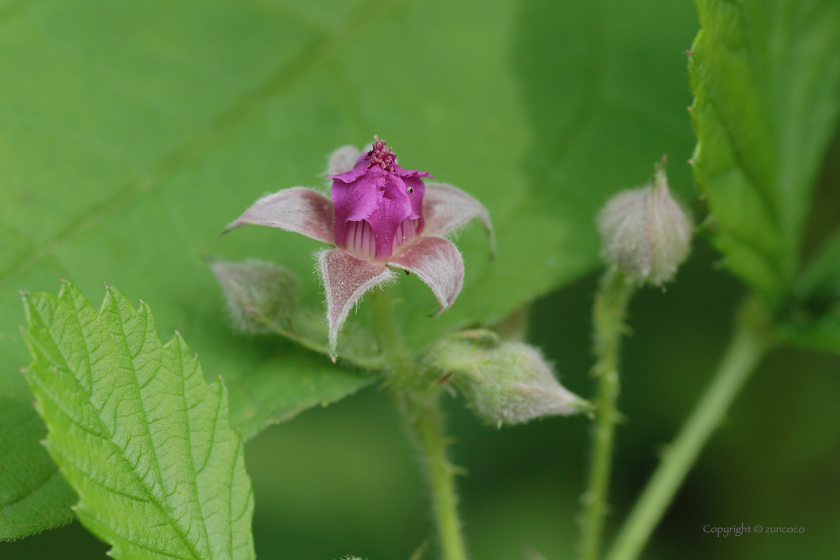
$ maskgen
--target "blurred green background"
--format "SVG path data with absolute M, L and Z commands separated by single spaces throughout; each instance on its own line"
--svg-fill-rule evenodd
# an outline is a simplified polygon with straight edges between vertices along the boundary
M 330 102 L 313 98 L 312 89 L 287 93 L 295 101 L 269 117 L 250 118 L 249 131 L 289 149 L 272 161 L 246 141 L 223 142 L 211 164 L 193 164 L 195 145 L 175 154 L 188 162 L 166 190 L 210 213 L 186 217 L 213 232 L 275 182 L 277 168 L 294 178 L 309 177 L 323 147 L 369 140 L 371 123 L 390 129 L 429 170 L 481 197 L 483 188 L 495 196 L 494 216 L 506 216 L 505 189 L 522 198 L 520 179 L 533 195 L 528 212 L 556 216 L 572 232 L 563 243 L 574 249 L 563 270 L 528 288 L 544 296 L 532 305 L 529 338 L 555 362 L 564 385 L 582 396 L 592 396 L 589 314 L 598 273 L 591 272 L 597 251 L 592 215 L 610 192 L 642 183 L 662 151 L 671 154 L 670 176 L 674 189 L 703 217 L 687 164 L 694 143 L 685 109 L 691 101 L 684 54 L 698 28 L 691 2 L 646 1 L 592 3 L 538 1 L 504 2 L 488 7 L 478 3 L 370 3 L 365 10 L 391 10 L 397 23 L 411 22 L 409 31 L 394 25 L 348 43 L 371 57 L 356 64 L 377 77 L 366 101 L 352 98 L 364 75 L 343 75 L 343 62 L 327 63 L 313 80 Z M 840 550 L 840 365 L 838 357 L 778 349 L 765 359 L 690 476 L 644 554 L 644 558 L 836 559 Z M 431 535 L 432 525 L 416 461 L 386 391 L 372 386 L 338 403 L 269 428 L 245 446 L 256 497 L 254 528 L 258 558 L 266 559 L 325 560 L 351 554 L 372 560 L 405 559 Z M 632 304 L 619 407 L 628 419 L 618 430 L 611 498 L 610 535 L 625 514 L 708 381 L 728 338 L 732 311 L 745 289 L 717 265 L 719 257 L 698 237 L 692 257 L 667 290 L 642 290 Z M 501 431 L 480 425 L 455 397 L 449 403 L 454 460 L 468 472 L 459 482 L 466 536 L 473 559 L 524 558 L 532 550 L 551 560 L 574 558 L 580 495 L 584 486 L 590 424 L 586 418 L 552 419 Z M 235 55 L 207 48 L 193 78 L 178 76 L 178 68 L 91 68 L 88 76 L 56 76 L 53 89 L 21 91 L 55 112 L 44 116 L 43 134 L 54 134 L 50 120 L 72 116 L 77 99 L 98 102 L 87 81 L 100 74 L 117 73 L 128 97 L 171 100 L 172 106 L 150 106 L 150 112 L 172 112 L 175 129 L 143 129 L 148 137 L 131 136 L 144 115 L 100 114 L 131 159 L 96 173 L 102 184 L 118 185 L 124 171 L 164 174 L 157 160 L 219 113 L 203 94 L 218 64 L 226 80 L 214 93 L 220 106 L 234 98 L 240 77 L 252 89 L 271 65 L 265 52 L 285 54 L 295 37 L 271 35 L 274 22 L 316 39 L 305 43 L 304 57 L 332 57 L 322 38 L 352 17 L 365 22 L 356 2 L 287 2 L 219 0 L 254 14 L 252 25 L 234 29 L 245 47 Z M 220 297 L 207 276 L 177 285 L 151 261 L 125 278 L 97 261 L 125 253 L 122 240 L 91 235 L 96 253 L 72 249 L 56 260 L 63 261 L 22 288 L 53 289 L 62 266 L 88 276 L 77 280 L 96 304 L 98 283 L 116 278 L 135 300 L 157 287 L 151 302 L 162 330 L 184 327 L 192 349 L 213 362 L 212 341 L 224 335 Z M 36 36 L 49 49 L 72 49 L 74 57 L 90 56 L 83 21 L 48 20 L 55 2 L 0 1 L 0 27 L 9 46 L 19 34 Z M 103 559 L 106 548 L 75 523 L 15 542 L 0 544 L 0 558 L 15 560 Z M 827 156 L 806 238 L 806 255 L 838 222 L 840 206 L 840 140 L 836 139 Z M 232 32 L 221 16 L 215 28 L 183 28 L 192 3 L 180 2 L 175 10 L 169 31 L 185 40 Z M 702 527 L 741 525 L 805 527 L 805 533 L 716 537 Z M 7 79 L 24 81 L 38 72 L 39 58 L 6 48 Z M 518 173 L 504 176 L 502 184 L 470 184 L 470 165 L 501 166 L 500 153 Z M 0 154 L 13 154 L 23 140 L 10 133 L 16 122 L 12 104 L 0 109 Z M 124 13 L 125 50 L 171 49 L 173 45 L 129 33 L 140 23 Z M 232 196 L 221 190 L 237 164 L 259 179 L 256 189 Z M 210 209 L 176 189 L 200 180 L 227 202 Z M 97 182 L 76 181 L 70 176 L 67 201 L 106 199 Z M 404 89 L 427 88 L 431 98 L 459 97 L 460 106 L 430 101 L 413 114 Z M 272 129 L 298 105 L 311 107 L 310 128 Z M 406 33 L 424 55 L 408 61 L 394 60 L 388 48 Z M 212 316 L 172 305 L 193 291 L 209 301 Z M 59 182 L 45 159 L 8 163 L 12 168 L 44 168 L 44 185 Z M 480 145 L 457 146 L 464 160 L 452 159 L 451 139 L 487 137 Z M 114 19 L 92 1 L 77 4 L 112 26 Z M 68 153 L 52 153 L 89 172 L 67 141 Z M 293 80 L 307 69 L 292 64 L 279 79 Z M 257 346 L 265 354 L 270 342 L 235 343 L 242 352 Z M 595 108 L 590 99 L 593 87 L 611 102 Z M 484 242 L 470 229 L 462 236 L 468 248 Z M 14 192 L 22 179 L 13 174 L 1 185 Z M 200 238 L 206 231 L 184 227 L 183 238 Z M 392 114 L 376 115 L 377 95 Z M 487 255 L 466 250 L 467 264 Z M 470 53 L 485 53 L 481 63 L 470 64 Z M 15 253 L 16 245 L 6 244 L 0 257 Z M 165 91 L 171 82 L 194 87 Z M 388 84 L 388 74 L 411 84 Z M 577 280 L 547 295 L 550 286 Z M 224 121 L 212 134 L 229 134 Z M 484 17 L 482 11 L 496 8 L 505 12 Z M 270 254 L 273 237 L 258 250 Z M 323 359 L 299 353 L 307 364 Z M 192 104 L 189 119 L 177 112 Z M 167 50 L 174 62 L 182 52 Z M 474 104 L 476 115 L 461 110 Z M 294 249 L 313 246 L 294 241 Z

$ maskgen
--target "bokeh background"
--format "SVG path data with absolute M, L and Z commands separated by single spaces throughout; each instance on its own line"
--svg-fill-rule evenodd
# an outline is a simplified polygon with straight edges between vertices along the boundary
M 578 2 L 421 3 L 289 2 L 223 0 L 253 10 L 257 27 L 262 17 L 301 23 L 302 32 L 340 30 L 343 18 L 364 23 L 365 14 L 387 9 L 389 16 L 361 41 L 347 40 L 367 62 L 353 66 L 360 73 L 370 64 L 374 84 L 359 75 L 343 76 L 341 61 L 325 65 L 324 94 L 348 101 L 340 115 L 312 111 L 310 128 L 282 132 L 284 146 L 292 135 L 298 151 L 278 156 L 281 160 L 300 159 L 302 168 L 323 157 L 308 155 L 309 146 L 368 141 L 366 124 L 380 124 L 416 151 L 430 148 L 424 163 L 442 162 L 451 180 L 481 197 L 481 186 L 469 185 L 469 170 L 445 154 L 457 149 L 473 165 L 506 150 L 446 145 L 451 130 L 471 126 L 478 115 L 455 116 L 429 102 L 419 117 L 407 111 L 371 118 L 377 103 L 353 98 L 365 83 L 364 94 L 392 109 L 401 90 L 382 77 L 448 91 L 445 60 L 462 41 L 465 52 L 482 52 L 481 40 L 513 77 L 498 87 L 510 87 L 522 114 L 485 116 L 491 124 L 519 123 L 511 131 L 493 129 L 490 142 L 511 142 L 510 156 L 545 213 L 561 214 L 581 238 L 577 246 L 581 256 L 566 276 L 575 280 L 555 290 L 544 288 L 530 310 L 529 337 L 556 365 L 563 384 L 583 397 L 592 395 L 589 315 L 598 275 L 591 215 L 607 194 L 587 182 L 593 166 L 600 166 L 597 180 L 622 188 L 640 184 L 663 151 L 669 151 L 672 186 L 701 219 L 705 215 L 686 164 L 694 143 L 685 107 L 691 100 L 683 50 L 689 46 L 698 26 L 691 2 L 601 2 L 594 9 Z M 783 349 L 770 353 L 753 376 L 686 482 L 646 550 L 644 558 L 836 559 L 840 549 L 840 360 L 835 356 Z M 373 560 L 406 559 L 433 531 L 418 465 L 387 392 L 374 385 L 329 407 L 312 409 L 290 421 L 270 427 L 246 445 L 247 465 L 257 495 L 254 530 L 259 559 L 323 560 L 352 554 Z M 619 406 L 626 419 L 617 433 L 608 535 L 613 533 L 708 382 L 727 341 L 734 307 L 745 292 L 741 284 L 718 266 L 719 257 L 702 237 L 695 239 L 693 256 L 666 290 L 643 289 L 632 303 Z M 448 400 L 454 459 L 468 473 L 459 480 L 465 531 L 473 559 L 525 559 L 534 550 L 548 560 L 574 559 L 591 424 L 587 418 L 551 419 L 500 430 L 479 424 L 456 396 Z M 103 558 L 107 548 L 75 523 L 12 543 L 0 543 L 0 558 L 14 560 L 66 560 Z M 840 220 L 840 134 L 827 155 L 806 237 L 806 256 Z M 9 44 L 41 21 L 39 2 L 0 1 L 0 30 Z M 475 98 L 476 107 L 508 107 L 487 102 L 486 88 L 497 87 L 484 65 L 474 70 L 467 59 L 459 59 L 465 74 L 453 94 Z M 76 88 L 34 92 L 61 114 L 72 112 L 74 96 L 90 96 L 83 77 L 66 76 L 55 82 Z M 715 537 L 702 527 L 742 525 L 805 527 L 804 534 L 770 534 Z M 406 32 L 425 54 L 407 62 L 395 59 L 388 47 Z M 163 273 L 121 281 L 135 299 L 144 294 L 144 284 L 171 282 Z M 205 276 L 199 283 L 199 293 L 216 299 L 212 320 L 223 323 L 221 298 Z M 614 103 L 598 113 L 585 100 L 594 86 Z M 126 33 L 124 48 L 170 48 L 170 43 L 140 44 L 150 38 Z M 183 314 L 163 311 L 159 325 L 164 332 L 182 326 Z M 209 49 L 196 66 L 210 72 L 227 55 Z M 84 31 L 54 20 L 42 29 L 60 29 L 64 38 L 84 36 Z M 331 59 L 329 40 L 314 44 L 308 56 Z M 97 2 L 80 2 L 101 27 L 112 15 L 97 13 Z M 201 89 L 171 93 L 176 98 L 202 105 Z M 349 123 L 335 139 L 322 137 L 334 119 Z M 200 175 L 212 185 L 227 173 L 209 166 Z M 263 64 L 260 51 L 246 49 L 251 65 L 243 75 Z M 240 143 L 224 153 L 246 161 L 248 152 Z M 93 273 L 79 282 L 96 302 Z M 189 28 L 198 35 L 230 32 L 221 21 L 219 29 Z M 253 169 L 253 177 L 275 174 L 279 165 Z M 148 24 L 125 16 L 120 22 L 128 30 Z M 13 154 L 7 138 L 0 129 L 0 153 Z M 152 148 L 136 161 L 150 166 L 156 157 Z M 19 61 L 19 79 L 38 70 Z M 72 252 L 82 268 L 97 258 Z M 274 53 L 284 53 L 285 37 L 274 37 Z M 292 63 L 285 80 L 308 71 Z M 484 18 L 481 11 L 504 8 L 503 16 Z M 105 249 L 120 253 L 119 240 L 105 240 Z M 290 90 L 303 107 L 311 94 Z M 192 349 L 213 356 L 211 349 L 197 348 L 186 330 Z M 175 18 L 169 31 L 177 36 L 182 24 Z M 73 45 L 44 39 L 57 50 Z M 250 44 L 248 28 L 241 28 L 242 44 Z M 653 111 L 646 95 L 664 102 Z M 10 130 L 13 113 L 0 108 Z M 345 92 L 326 89 L 345 82 Z M 151 69 L 151 76 L 178 68 Z M 274 343 L 259 341 L 262 351 Z M 117 131 L 121 116 L 112 114 Z M 158 130 L 165 139 L 176 133 Z M 212 218 L 224 224 L 223 212 Z

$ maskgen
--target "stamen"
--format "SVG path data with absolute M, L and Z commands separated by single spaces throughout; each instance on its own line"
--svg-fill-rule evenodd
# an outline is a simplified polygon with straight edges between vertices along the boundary
M 419 225 L 419 219 L 406 219 L 401 222 L 396 231 L 393 246 L 396 253 L 397 249 L 417 235 L 417 228 Z
M 375 236 L 369 223 L 364 221 L 348 221 L 346 225 L 345 234 L 345 245 L 347 250 L 352 253 L 364 258 L 374 258 L 376 245 L 375 242 Z
M 368 153 L 366 158 L 369 163 L 369 167 L 376 165 L 389 172 L 394 172 L 396 159 L 390 148 L 386 147 L 386 142 L 379 139 L 378 136 L 375 136 L 375 141 L 372 148 Z

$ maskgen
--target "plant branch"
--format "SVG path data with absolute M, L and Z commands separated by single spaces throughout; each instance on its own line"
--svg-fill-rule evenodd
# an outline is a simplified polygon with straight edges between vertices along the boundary
M 432 496 L 434 515 L 444 560 L 467 560 L 457 509 L 457 498 L 454 482 L 456 468 L 449 461 L 446 454 L 445 417 L 439 402 L 441 388 L 419 372 L 407 354 L 394 324 L 390 300 L 386 290 L 373 290 L 370 299 L 372 307 L 378 343 L 391 369 L 389 384 L 420 452 Z
M 615 425 L 619 416 L 615 406 L 620 389 L 618 369 L 621 336 L 625 331 L 624 321 L 629 301 L 635 289 L 635 283 L 629 282 L 626 275 L 612 267 L 605 274 L 597 293 L 593 310 L 594 348 L 596 363 L 592 371 L 599 383 L 595 414 L 596 422 L 593 433 L 593 448 L 590 466 L 589 485 L 583 499 L 586 508 L 583 514 L 583 534 L 581 546 L 581 559 L 586 560 L 597 560 L 602 536 L 604 516 L 607 510 L 607 497 L 611 466 Z
M 635 505 L 607 556 L 607 560 L 631 560 L 636 559 L 714 430 L 720 423 L 732 402 L 762 358 L 773 345 L 769 324 L 769 314 L 761 301 L 754 297 L 743 304 L 736 321 L 736 328 L 729 346 L 709 387 L 681 430 Z

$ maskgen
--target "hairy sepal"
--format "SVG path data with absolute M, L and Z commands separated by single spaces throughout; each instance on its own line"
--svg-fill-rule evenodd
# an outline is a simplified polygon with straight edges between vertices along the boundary
M 453 244 L 444 238 L 436 237 L 421 237 L 406 247 L 396 256 L 389 260 L 388 264 L 416 274 L 432 291 L 440 304 L 436 315 L 441 313 L 451 306 L 459 293 L 463 284 L 464 272 L 463 260 L 459 251 Z
M 303 187 L 293 187 L 260 198 L 239 217 L 225 228 L 223 234 L 245 225 L 256 225 L 272 227 L 298 233 L 319 241 L 333 245 L 335 244 L 333 233 L 334 210 L 332 202 L 328 198 L 314 190 Z
M 329 333 L 329 354 L 334 363 L 337 358 L 337 349 L 338 335 L 351 309 L 369 290 L 386 285 L 396 280 L 397 274 L 387 268 L 384 263 L 359 258 L 341 249 L 334 249 L 317 253 L 318 270 L 324 287 L 327 307 L 327 318 Z

